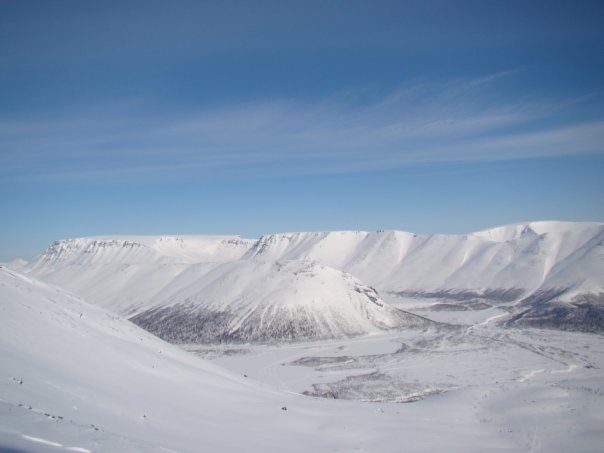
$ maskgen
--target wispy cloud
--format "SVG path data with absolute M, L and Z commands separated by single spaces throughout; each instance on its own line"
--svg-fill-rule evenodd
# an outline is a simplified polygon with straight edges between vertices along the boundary
M 0 121 L 0 181 L 85 179 L 90 180 L 169 180 L 240 175 L 281 175 L 305 173 L 332 173 L 377 170 L 432 162 L 491 161 L 567 155 L 603 153 L 604 118 L 591 118 L 578 123 L 559 113 L 563 107 L 568 108 L 568 99 L 557 104 L 523 100 L 504 102 L 496 94 L 495 84 L 505 73 L 483 78 L 440 83 L 417 81 L 402 86 L 396 91 L 370 101 L 362 94 L 344 93 L 314 103 L 290 99 L 234 105 L 181 116 L 148 115 L 136 110 L 85 115 L 29 121 Z

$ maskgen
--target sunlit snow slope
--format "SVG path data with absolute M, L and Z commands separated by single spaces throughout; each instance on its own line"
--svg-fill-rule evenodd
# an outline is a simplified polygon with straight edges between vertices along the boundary
M 350 273 L 376 288 L 387 301 L 394 301 L 398 298 L 431 300 L 444 308 L 467 309 L 483 309 L 495 306 L 504 308 L 510 315 L 504 321 L 514 324 L 596 332 L 604 331 L 604 223 L 534 222 L 525 224 L 511 225 L 465 235 L 420 235 L 398 231 L 298 233 L 263 236 L 246 254 L 244 258 L 269 260 L 290 259 L 314 260 Z
M 39 278 L 59 285 L 104 307 L 123 314 L 127 314 L 138 311 L 158 292 L 176 276 L 192 264 L 205 262 L 210 268 L 218 263 L 234 261 L 241 257 L 255 241 L 237 237 L 205 236 L 128 236 L 112 237 L 103 237 L 79 238 L 56 241 L 27 267 L 26 272 Z
M 410 326 L 419 327 L 427 325 L 428 321 L 385 304 L 374 289 L 365 285 L 351 275 L 326 266 L 306 261 L 275 261 L 242 260 L 221 265 L 206 273 L 194 266 L 181 274 L 154 298 L 156 306 L 134 316 L 132 320 L 139 325 L 165 339 L 179 343 L 198 343 L 218 341 L 272 341 L 338 338 Z
M 56 242 L 25 269 L 28 273 L 71 290 L 102 306 L 137 319 L 141 324 L 174 340 L 242 340 L 321 338 L 369 332 L 376 328 L 404 327 L 421 321 L 390 308 L 387 304 L 410 299 L 431 301 L 445 308 L 478 310 L 496 306 L 510 314 L 502 322 L 585 331 L 604 331 L 604 223 L 534 222 L 507 226 L 464 235 L 420 235 L 398 231 L 289 233 L 266 235 L 256 241 L 230 237 L 182 237 L 83 238 Z M 176 323 L 187 324 L 187 331 L 177 335 L 172 326 Z M 361 287 L 376 291 L 370 297 Z M 379 298 L 379 304 L 372 303 L 373 296 Z
M 442 410 L 430 416 L 434 423 L 421 422 L 434 410 L 420 405 L 412 412 L 390 408 L 378 414 L 374 405 L 313 399 L 266 390 L 243 376 L 237 377 L 162 341 L 125 320 L 98 307 L 92 306 L 62 290 L 0 267 L 0 451 L 27 453 L 56 451 L 105 452 L 293 451 L 332 451 L 336 448 L 346 451 L 400 451 L 401 445 L 417 446 L 417 451 L 483 451 L 493 445 L 510 447 L 509 443 L 490 432 L 477 432 L 478 423 L 450 416 L 457 404 L 448 405 L 449 415 Z
M 57 241 L 30 265 L 30 274 L 67 288 L 105 307 L 130 317 L 138 324 L 172 342 L 273 341 L 336 338 L 410 326 L 425 326 L 429 321 L 386 305 L 374 290 L 347 273 L 313 262 L 298 260 L 273 262 L 260 259 L 242 259 L 244 255 L 256 241 L 233 238 L 209 237 L 148 237 L 110 238 L 85 238 Z
M 338 232 L 279 234 L 264 236 L 247 252 L 246 256 L 268 260 L 287 259 L 311 259 L 348 272 L 381 290 L 398 291 L 471 290 L 492 289 L 517 289 L 526 293 L 543 288 L 564 288 L 572 292 L 600 291 L 604 286 L 604 223 L 535 222 L 526 224 L 506 226 L 465 235 L 420 235 L 398 231 L 360 232 L 345 231 Z

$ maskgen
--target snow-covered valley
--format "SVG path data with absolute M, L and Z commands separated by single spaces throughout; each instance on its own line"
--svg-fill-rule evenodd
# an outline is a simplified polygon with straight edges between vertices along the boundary
M 68 451 L 476 451 L 599 451 L 604 441 L 604 305 L 604 224 L 538 222 L 508 226 L 461 236 L 423 236 L 398 231 L 277 234 L 253 240 L 230 237 L 185 236 L 80 238 L 55 242 L 31 263 L 19 262 L 0 269 L 1 330 L 0 335 L 0 452 Z

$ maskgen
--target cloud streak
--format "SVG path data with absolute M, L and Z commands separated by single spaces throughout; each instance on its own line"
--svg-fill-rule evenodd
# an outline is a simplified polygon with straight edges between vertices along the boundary
M 493 161 L 602 153 L 604 140 L 604 119 L 599 117 L 575 121 L 570 113 L 560 121 L 560 110 L 571 105 L 566 101 L 556 104 L 520 100 L 504 102 L 496 97 L 496 83 L 504 74 L 483 78 L 440 83 L 417 81 L 402 86 L 395 92 L 368 100 L 363 92 L 340 94 L 315 102 L 286 99 L 235 105 L 180 116 L 150 115 L 135 109 L 104 110 L 102 115 L 88 114 L 75 117 L 0 122 L 0 182 L 49 180 L 146 181 L 168 181 L 215 177 L 254 177 L 372 171 L 429 163 Z M 576 103 L 574 110 L 580 109 L 582 104 Z

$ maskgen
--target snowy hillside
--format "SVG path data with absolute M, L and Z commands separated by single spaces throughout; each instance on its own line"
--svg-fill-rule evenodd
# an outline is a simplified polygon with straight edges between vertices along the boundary
M 30 265 L 32 270 L 60 265 L 81 266 L 107 264 L 159 264 L 169 262 L 193 263 L 203 261 L 213 261 L 218 262 L 231 261 L 240 257 L 253 242 L 234 236 L 103 236 L 62 240 L 56 241 Z
M 5 267 L 16 271 L 20 271 L 24 269 L 29 263 L 26 260 L 22 259 L 14 259 L 14 260 L 4 263 L 0 263 L 0 265 L 4 266 Z
M 495 445 L 502 451 L 522 451 L 512 441 L 494 429 L 487 429 L 468 411 L 460 413 L 461 398 L 440 400 L 437 411 L 432 403 L 401 407 L 317 399 L 270 390 L 241 375 L 234 375 L 164 342 L 115 315 L 93 306 L 57 288 L 0 267 L 0 451 L 31 453 L 55 451 L 100 452 L 130 452 L 269 451 L 300 452 L 332 450 L 397 452 L 403 444 L 415 451 L 485 451 Z
M 587 331 L 604 331 L 604 223 L 535 222 L 526 224 L 511 225 L 465 235 L 419 235 L 398 231 L 299 233 L 263 236 L 246 254 L 244 258 L 269 260 L 290 259 L 315 260 L 350 273 L 376 288 L 388 302 L 408 307 L 408 301 L 419 300 L 442 309 L 467 310 L 485 310 L 498 306 L 511 314 L 507 322 L 519 324 Z
M 517 324 L 587 331 L 604 331 L 604 223 L 534 222 L 506 226 L 464 235 L 420 235 L 398 231 L 361 232 L 355 231 L 274 234 L 253 240 L 230 237 L 118 237 L 74 239 L 56 242 L 24 269 L 29 274 L 64 287 L 102 306 L 131 317 L 149 328 L 175 339 L 174 323 L 188 322 L 188 333 L 182 338 L 255 340 L 270 337 L 289 338 L 292 331 L 298 338 L 317 338 L 368 332 L 379 326 L 412 325 L 417 321 L 392 309 L 389 304 L 405 309 L 436 310 L 481 312 L 483 321 L 500 314 L 499 321 Z M 351 307 L 377 307 L 365 293 L 356 291 L 358 285 L 374 288 L 390 319 L 386 321 L 369 312 L 349 311 Z M 213 334 L 200 336 L 201 327 Z M 302 271 L 312 264 L 314 271 Z
M 465 235 L 420 235 L 397 231 L 300 233 L 263 236 L 247 253 L 245 257 L 275 260 L 282 259 L 299 259 L 314 260 L 350 273 L 372 285 L 388 291 L 426 291 L 445 290 L 518 289 L 525 293 L 544 288 L 565 288 L 575 292 L 598 291 L 604 287 L 604 223 L 535 222 L 527 224 L 507 226 Z
M 123 314 L 127 314 L 137 311 L 176 276 L 192 264 L 202 262 L 211 264 L 233 261 L 241 257 L 255 241 L 237 237 L 205 236 L 144 236 L 79 238 L 56 241 L 30 264 L 25 271 L 43 280 L 57 284 L 104 307 Z
M 272 261 L 243 260 L 221 265 L 207 272 L 194 266 L 178 276 L 154 298 L 155 306 L 130 318 L 137 324 L 167 340 L 178 343 L 200 343 L 222 341 L 260 341 L 267 342 L 289 340 L 339 338 L 397 328 L 427 326 L 428 321 L 385 304 L 374 290 L 350 275 L 329 267 L 306 261 Z

